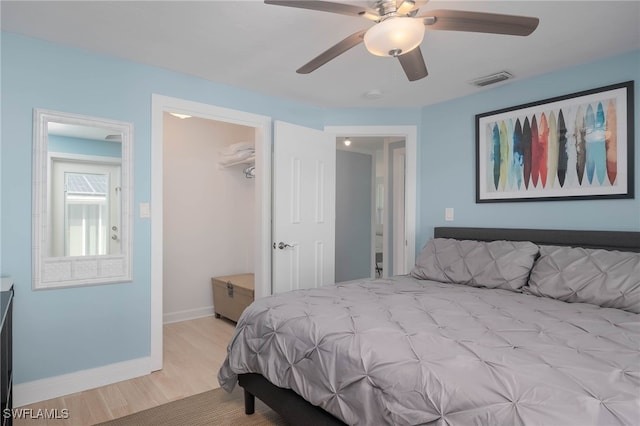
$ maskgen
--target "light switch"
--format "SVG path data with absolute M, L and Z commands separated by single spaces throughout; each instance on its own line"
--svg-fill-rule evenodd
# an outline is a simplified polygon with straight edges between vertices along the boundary
M 454 208 L 445 208 L 445 221 L 453 221 L 454 219 Z
M 140 218 L 149 218 L 150 216 L 150 204 L 148 203 L 140 203 L 139 206 L 139 212 Z

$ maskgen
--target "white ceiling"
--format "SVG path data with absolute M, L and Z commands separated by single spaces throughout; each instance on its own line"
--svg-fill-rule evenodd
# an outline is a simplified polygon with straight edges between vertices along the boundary
M 440 9 L 468 10 L 540 17 L 539 28 L 530 37 L 522 37 L 443 31 L 428 31 L 421 47 L 430 75 L 416 82 L 408 82 L 396 59 L 371 56 L 361 44 L 308 75 L 295 74 L 295 70 L 315 56 L 352 33 L 374 25 L 368 20 L 341 15 L 265 4 L 258 0 L 209 1 L 13 1 L 1 0 L 1 29 L 168 69 L 253 91 L 327 107 L 413 107 L 431 104 L 484 90 L 468 84 L 470 80 L 504 70 L 512 74 L 519 80 L 577 64 L 584 63 L 640 48 L 640 1 L 473 1 L 431 0 L 421 11 Z M 384 96 L 378 99 L 366 99 L 364 93 L 374 89 L 380 90 Z

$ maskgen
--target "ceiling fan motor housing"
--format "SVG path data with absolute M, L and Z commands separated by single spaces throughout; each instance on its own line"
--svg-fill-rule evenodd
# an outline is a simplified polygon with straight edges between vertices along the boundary
M 378 12 L 378 14 L 382 17 L 395 13 L 397 10 L 397 4 L 395 0 L 380 0 L 375 3 L 375 8 Z

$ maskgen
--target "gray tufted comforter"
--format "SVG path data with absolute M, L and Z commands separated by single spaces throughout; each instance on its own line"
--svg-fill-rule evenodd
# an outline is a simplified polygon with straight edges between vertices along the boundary
M 290 292 L 255 301 L 242 315 L 228 349 L 228 356 L 218 375 L 220 385 L 228 391 L 234 388 L 239 373 L 258 372 L 278 386 L 290 389 L 349 424 L 360 425 L 402 425 L 423 424 L 446 425 L 640 425 L 640 314 L 579 303 L 569 303 L 507 290 L 478 288 L 420 280 L 403 276 L 390 279 L 357 281 L 328 287 Z

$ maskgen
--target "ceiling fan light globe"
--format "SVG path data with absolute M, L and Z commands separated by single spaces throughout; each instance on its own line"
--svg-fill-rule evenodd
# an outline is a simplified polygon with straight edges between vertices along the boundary
M 407 53 L 421 44 L 423 40 L 425 29 L 422 20 L 406 17 L 394 17 L 385 20 L 371 27 L 364 35 L 364 42 L 365 46 L 370 53 L 379 56 L 396 56 L 399 54 Z

